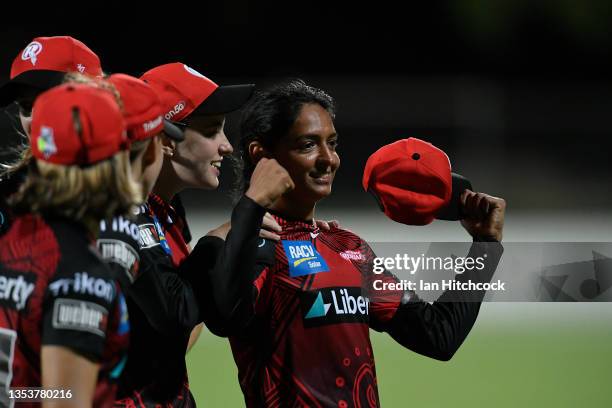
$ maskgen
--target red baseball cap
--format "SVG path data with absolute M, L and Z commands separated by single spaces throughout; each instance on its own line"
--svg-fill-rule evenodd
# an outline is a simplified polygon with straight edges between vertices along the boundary
M 112 94 L 104 89 L 85 84 L 64 84 L 41 94 L 34 103 L 30 143 L 33 156 L 37 159 L 56 164 L 69 165 L 84 165 L 93 164 L 109 158 L 118 152 L 129 148 L 125 122 L 123 115 Z
M 375 197 L 381 208 L 388 217 L 395 221 L 409 225 L 425 225 L 431 223 L 435 218 L 446 219 L 458 219 L 459 196 L 464 191 L 460 189 L 463 181 L 470 183 L 460 175 L 451 175 L 451 165 L 448 156 L 441 150 L 429 143 L 416 138 L 407 138 L 384 146 L 370 156 L 366 164 L 362 180 L 363 188 Z M 456 182 L 457 196 L 453 194 L 453 186 Z
M 145 140 L 158 134 L 163 131 L 171 138 L 177 141 L 182 141 L 184 138 L 184 134 L 179 128 L 163 118 L 164 111 L 159 97 L 151 86 L 139 79 L 125 74 L 113 74 L 107 79 L 118 90 L 123 106 L 123 111 L 126 122 L 128 136 L 131 141 Z
M 165 119 L 175 122 L 180 121 L 191 115 L 205 115 L 229 113 L 242 107 L 251 96 L 254 89 L 254 84 L 246 84 L 226 86 L 220 86 L 194 69 L 184 64 L 176 62 L 158 66 L 146 72 L 140 78 L 149 84 L 156 90 L 162 101 Z
M 80 41 L 68 36 L 56 36 L 52 37 L 38 37 L 32 40 L 15 58 L 11 67 L 10 79 L 0 87 L 0 106 L 6 106 L 28 91 L 31 96 L 32 91 L 41 92 L 62 83 L 64 74 L 68 72 L 78 72 L 95 77 L 101 77 L 103 73 L 99 57 L 90 49 Z

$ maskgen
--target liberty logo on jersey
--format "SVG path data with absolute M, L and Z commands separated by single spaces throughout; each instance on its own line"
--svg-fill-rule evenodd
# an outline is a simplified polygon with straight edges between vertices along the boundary
M 312 242 L 308 241 L 291 241 L 283 240 L 282 242 L 285 253 L 287 257 L 290 277 L 295 277 L 329 271 L 328 267 L 325 261 L 315 248 Z
M 331 287 L 313 291 L 302 292 L 300 295 L 300 300 L 304 316 L 304 327 L 315 327 L 323 325 L 338 323 L 349 323 L 353 322 L 360 323 L 367 322 L 369 313 L 369 299 L 361 295 L 361 288 L 357 287 Z

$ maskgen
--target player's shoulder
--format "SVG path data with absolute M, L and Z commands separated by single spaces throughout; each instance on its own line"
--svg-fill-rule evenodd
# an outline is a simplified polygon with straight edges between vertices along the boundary
M 145 222 L 145 219 L 137 216 L 118 215 L 109 220 L 102 220 L 100 223 L 100 227 L 99 238 L 104 239 L 118 239 L 127 240 L 135 242 L 138 242 L 139 238 L 139 224 Z
M 49 280 L 47 290 L 53 298 L 69 298 L 89 301 L 101 304 L 111 304 L 116 300 L 119 290 L 116 281 L 110 268 L 92 251 L 91 253 L 85 253 L 75 254 L 75 258 L 79 258 L 79 260 L 72 260 L 63 264 Z
M 17 271 L 39 275 L 49 275 L 56 269 L 61 257 L 61 246 L 62 236 L 60 232 L 46 221 L 43 217 L 32 214 L 21 214 L 14 218 L 11 227 L 0 239 L 0 259 L 7 268 Z
M 362 238 L 353 231 L 344 226 L 338 225 L 340 226 L 331 226 L 329 231 L 324 232 L 323 235 L 324 237 L 332 239 L 340 245 L 349 249 L 353 249 L 358 248 L 366 242 Z
M 275 263 L 276 259 L 277 246 L 282 245 L 282 241 L 276 241 L 259 237 L 257 241 L 256 262 L 259 265 L 272 265 Z
M 48 292 L 54 297 L 86 299 L 103 303 L 110 303 L 115 300 L 117 292 L 116 284 L 111 271 L 97 251 L 85 229 L 78 224 L 61 220 L 51 220 L 49 223 L 59 238 L 60 250 L 60 257 L 58 266 L 50 277 L 48 285 Z

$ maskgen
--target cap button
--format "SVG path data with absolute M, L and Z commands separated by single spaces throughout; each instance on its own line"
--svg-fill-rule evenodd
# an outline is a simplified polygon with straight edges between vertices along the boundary
M 418 153 L 413 153 L 412 158 L 412 159 L 417 160 L 421 159 L 420 158 L 420 154 Z

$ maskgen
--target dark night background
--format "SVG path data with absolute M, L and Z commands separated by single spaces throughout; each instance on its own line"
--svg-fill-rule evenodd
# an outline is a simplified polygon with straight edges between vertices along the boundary
M 337 100 L 341 163 L 332 195 L 317 208 L 317 218 L 335 219 L 370 242 L 398 242 L 467 241 L 469 237 L 457 222 L 436 221 L 425 227 L 409 227 L 387 220 L 361 186 L 361 174 L 367 157 L 382 145 L 413 135 L 431 142 L 447 152 L 455 170 L 471 179 L 476 189 L 505 198 L 508 203 L 504 242 L 612 242 L 611 179 L 612 115 L 612 2 L 589 0 L 473 0 L 388 2 L 259 2 L 243 0 L 191 3 L 176 1 L 135 5 L 102 3 L 84 4 L 52 3 L 53 9 L 45 12 L 32 2 L 22 11 L 5 10 L 0 32 L 0 81 L 8 77 L 11 61 L 35 36 L 70 35 L 80 39 L 100 56 L 104 70 L 138 75 L 156 65 L 176 61 L 184 62 L 221 84 L 253 82 L 262 87 L 288 77 L 299 77 L 328 91 Z M 372 332 L 383 406 L 456 407 L 539 407 L 612 406 L 610 387 L 612 350 L 612 310 L 607 303 L 485 303 L 472 333 L 452 362 L 439 363 L 404 351 L 388 337 Z M 201 406 L 243 406 L 228 342 L 205 333 L 188 357 L 190 384 Z M 230 207 L 231 168 L 224 161 L 221 192 L 191 191 L 184 195 L 194 238 L 228 219 Z M 0 115 L 0 127 L 6 147 L 16 140 L 8 115 Z M 228 117 L 227 134 L 235 141 L 238 113 Z M 522 267 L 509 249 L 504 256 L 510 270 Z M 576 261 L 593 261 L 591 253 Z
M 578 211 L 607 208 L 612 201 L 608 188 L 612 101 L 612 3 L 589 1 L 542 2 L 509 0 L 471 1 L 410 3 L 401 8 L 383 2 L 332 6 L 314 2 L 292 3 L 235 1 L 198 4 L 198 11 L 178 11 L 179 4 L 166 4 L 159 11 L 111 7 L 74 16 L 55 10 L 44 19 L 31 10 L 3 22 L 1 47 L 2 77 L 6 80 L 12 60 L 33 37 L 44 35 L 71 35 L 83 41 L 99 55 L 106 72 L 124 72 L 137 75 L 158 64 L 181 60 L 221 84 L 246 81 L 265 86 L 282 78 L 299 77 L 327 90 L 338 102 L 337 128 L 341 136 L 340 150 L 343 163 L 336 180 L 336 192 L 324 205 L 357 207 L 374 205 L 360 187 L 361 172 L 367 156 L 383 144 L 412 135 L 430 141 L 448 152 L 455 170 L 469 177 L 478 189 L 507 198 L 513 209 L 548 209 Z M 228 201 L 225 194 L 189 193 L 187 197 L 221 205 Z M 236 114 L 228 119 L 228 136 L 235 138 Z M 227 191 L 232 179 L 226 167 L 221 190 Z

